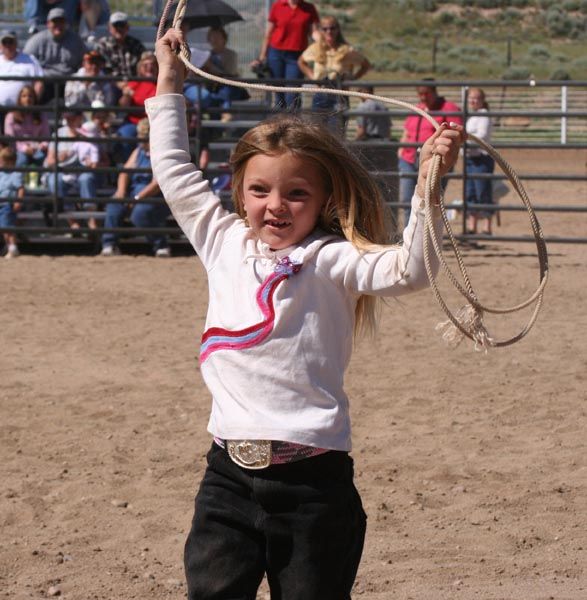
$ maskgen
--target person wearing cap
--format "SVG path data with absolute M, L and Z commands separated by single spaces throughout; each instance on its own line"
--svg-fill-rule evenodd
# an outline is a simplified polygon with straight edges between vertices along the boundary
M 5 76 L 12 75 L 20 77 L 31 77 L 31 81 L 22 80 L 18 81 L 3 80 L 0 85 L 0 105 L 16 105 L 20 92 L 25 85 L 32 84 L 36 93 L 39 97 L 43 90 L 43 82 L 33 80 L 44 75 L 43 70 L 36 58 L 18 50 L 18 46 L 16 32 L 5 30 L 0 33 L 0 43 L 2 52 L 0 55 L 0 76 Z
M 80 68 L 84 54 L 87 52 L 87 48 L 81 37 L 75 32 L 68 28 L 65 10 L 59 6 L 50 10 L 47 19 L 47 29 L 33 35 L 25 45 L 24 52 L 37 58 L 47 77 L 66 77 L 72 75 Z M 55 86 L 48 81 L 41 99 L 41 103 L 46 103 L 55 97 Z M 59 85 L 60 96 L 64 88 L 64 82 Z
M 109 106 L 113 105 L 114 101 L 114 89 L 112 83 L 108 81 L 70 80 L 65 84 L 65 106 L 90 106 L 94 100 L 98 100 Z M 75 74 L 75 78 L 90 77 L 96 77 L 104 75 L 103 68 L 104 60 L 100 53 L 94 49 L 84 54 L 82 66 Z
M 117 11 L 110 16 L 108 28 L 110 35 L 100 38 L 96 44 L 96 48 L 105 59 L 104 72 L 114 76 L 128 78 L 136 74 L 137 65 L 145 49 L 144 45 L 140 41 L 129 34 L 130 27 L 127 14 Z M 124 82 L 120 81 L 118 87 L 123 88 Z

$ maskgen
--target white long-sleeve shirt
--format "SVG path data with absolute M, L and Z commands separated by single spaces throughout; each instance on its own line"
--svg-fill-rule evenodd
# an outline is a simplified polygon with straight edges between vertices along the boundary
M 356 302 L 361 295 L 397 296 L 428 286 L 423 257 L 424 214 L 422 201 L 416 195 L 412 202 L 412 215 L 404 233 L 404 245 L 367 253 L 360 252 L 347 240 L 316 230 L 298 245 L 276 252 L 257 239 L 252 231 L 238 215 L 226 211 L 190 159 L 185 121 L 185 105 L 183 95 L 169 94 L 148 99 L 145 105 L 151 124 L 151 157 L 154 174 L 175 218 L 196 251 L 207 272 L 209 284 L 209 304 L 205 328 L 221 335 L 244 329 L 243 336 L 268 315 L 262 311 L 257 292 L 285 256 L 302 265 L 301 270 L 276 286 L 271 301 L 275 314 L 269 334 L 259 344 L 235 349 L 223 347 L 201 353 L 201 372 L 212 395 L 212 409 L 208 429 L 215 436 L 225 439 L 263 439 L 289 441 L 319 447 L 347 451 L 351 449 L 351 432 L 347 397 L 343 389 L 344 374 L 351 355 Z M 442 221 L 435 219 L 439 230 Z
M 466 122 L 466 132 L 472 134 L 478 138 L 488 143 L 491 141 L 492 131 L 492 120 L 487 116 L 479 115 L 469 116 Z M 476 145 L 468 150 L 468 155 L 472 157 L 476 156 L 485 155 L 488 153 Z M 478 112 L 487 112 L 487 110 L 482 108 Z

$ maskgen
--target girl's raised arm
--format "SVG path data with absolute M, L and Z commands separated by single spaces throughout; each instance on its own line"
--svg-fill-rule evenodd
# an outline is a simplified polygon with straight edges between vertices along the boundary
M 158 74 L 156 95 L 173 93 L 182 94 L 186 72 L 186 68 L 177 55 L 181 45 L 185 41 L 181 31 L 177 29 L 170 29 L 156 42 L 155 51 L 159 68 Z

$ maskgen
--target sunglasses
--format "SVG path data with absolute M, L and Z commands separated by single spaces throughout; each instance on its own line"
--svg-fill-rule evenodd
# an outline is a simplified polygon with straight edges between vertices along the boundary
M 333 26 L 330 27 L 321 27 L 321 30 L 325 32 L 333 31 L 337 31 L 339 27 Z

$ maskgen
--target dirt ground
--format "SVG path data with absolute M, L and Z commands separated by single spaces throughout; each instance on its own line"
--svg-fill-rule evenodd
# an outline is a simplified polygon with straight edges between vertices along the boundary
M 210 399 L 198 371 L 197 354 L 207 303 L 206 278 L 196 257 L 161 260 L 126 255 L 112 258 L 27 256 L 0 263 L 0 410 L 0 596 L 16 600 L 60 595 L 68 600 L 184 598 L 182 551 L 210 437 L 206 430 Z M 586 461 L 587 341 L 585 245 L 550 244 L 550 279 L 540 317 L 528 337 L 514 346 L 485 353 L 474 351 L 469 343 L 448 350 L 433 328 L 444 316 L 429 290 L 387 304 L 376 340 L 359 341 L 346 380 L 352 408 L 356 481 L 369 517 L 366 545 L 353 596 L 373 600 L 481 599 L 486 600 L 587 600 L 587 466 Z M 538 282 L 538 267 L 532 243 L 490 242 L 463 250 L 479 298 L 489 305 L 514 305 L 532 293 Z M 585 153 L 569 152 L 559 155 L 511 153 L 510 159 L 519 171 L 585 173 Z M 586 206 L 587 184 L 531 182 L 528 187 L 535 204 L 560 203 Z M 586 236 L 587 214 L 540 213 L 546 236 Z M 498 233 L 529 234 L 525 215 L 504 212 Z M 489 322 L 499 336 L 518 331 L 530 313 Z M 258 599 L 269 599 L 264 585 Z

